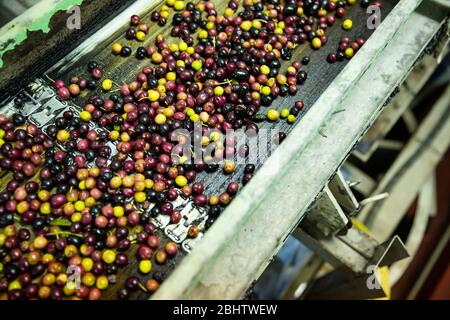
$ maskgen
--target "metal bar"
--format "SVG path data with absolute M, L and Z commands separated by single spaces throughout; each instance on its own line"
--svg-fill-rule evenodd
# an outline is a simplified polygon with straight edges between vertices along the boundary
M 297 224 L 312 201 L 344 159 L 361 134 L 374 119 L 392 88 L 403 80 L 429 39 L 436 30 L 436 23 L 428 23 L 421 34 L 408 37 L 415 22 L 409 19 L 421 0 L 402 0 L 373 34 L 362 49 L 343 70 L 296 127 L 206 234 L 202 242 L 184 260 L 154 295 L 155 299 L 198 298 L 219 298 L 226 299 L 242 297 L 246 289 L 261 273 L 287 236 Z M 391 68 L 385 68 L 386 61 L 395 61 Z M 330 132 L 326 139 L 318 132 Z M 402 28 L 409 23 L 409 31 Z M 337 113 L 342 108 L 347 111 Z M 369 91 L 363 84 L 370 86 Z M 275 212 L 279 213 L 279 217 L 274 216 Z
M 370 254 L 373 254 L 377 244 L 363 234 L 355 228 L 350 229 L 348 233 L 360 233 L 356 236 L 363 242 L 362 247 L 367 248 L 369 252 L 360 252 L 349 245 L 339 237 L 332 236 L 325 239 L 317 239 L 298 227 L 294 232 L 293 235 L 310 249 L 327 262 L 331 264 L 335 269 L 350 276 L 356 274 L 361 274 L 365 272 L 368 261 L 370 258 Z
M 351 299 L 359 299 L 380 297 L 386 295 L 383 290 L 373 291 L 374 287 L 368 284 L 372 273 L 382 267 L 390 265 L 409 256 L 404 245 L 397 235 L 389 241 L 379 244 L 367 234 L 355 228 L 351 228 L 346 236 L 333 237 L 329 237 L 325 239 L 316 239 L 302 230 L 298 229 L 294 232 L 295 236 L 326 261 L 335 267 L 334 271 L 317 280 L 313 285 L 309 297 L 314 299 L 320 297 L 325 299 L 334 297 L 340 299 L 346 298 Z M 347 291 L 351 289 L 351 293 Z
M 354 216 L 358 210 L 360 206 L 352 191 L 344 177 L 340 168 L 336 174 L 330 182 L 328 186 L 331 191 L 339 204 L 348 216 Z
M 139 15 L 143 15 L 152 10 L 156 6 L 162 2 L 161 0 L 138 0 L 118 15 L 76 48 L 65 57 L 48 70 L 47 74 L 57 69 L 60 73 L 72 68 L 75 63 L 82 57 L 89 54 L 90 52 L 94 50 L 106 40 L 112 36 L 111 31 L 114 30 L 115 34 L 119 34 L 123 27 L 128 23 L 130 16 L 135 14 Z
M 362 274 L 357 277 L 350 279 L 334 271 L 315 281 L 308 292 L 308 299 L 317 300 L 334 300 L 338 299 L 353 300 L 372 299 L 383 298 L 387 296 L 387 293 L 382 286 L 377 286 L 373 285 L 370 289 L 368 284 L 376 281 L 379 285 L 379 281 L 376 273 Z
M 301 221 L 300 225 L 312 235 L 319 237 L 326 237 L 337 233 L 348 224 L 349 220 L 343 211 L 340 205 L 327 185 L 312 205 L 304 219 Z
M 382 112 L 375 122 L 365 134 L 361 140 L 357 145 L 353 154 L 362 161 L 367 162 L 378 148 L 380 147 L 380 142 L 390 131 L 407 108 L 410 107 L 412 101 L 419 91 L 424 85 L 438 65 L 436 58 L 430 55 L 424 57 L 422 61 L 414 67 L 414 69 L 402 85 L 399 92 Z
M 449 86 L 420 126 L 416 133 L 410 140 L 407 145 L 392 166 L 379 185 L 375 193 L 381 190 L 389 192 L 390 196 L 387 200 L 373 205 L 369 205 L 363 209 L 366 217 L 366 224 L 377 239 L 383 240 L 389 237 L 393 232 L 420 189 L 421 186 L 425 183 L 446 150 L 450 144 L 450 119 L 449 121 L 450 109 L 449 105 L 450 99 L 450 86 Z
M 349 162 L 350 161 L 346 161 L 341 168 L 341 171 L 345 172 L 345 174 L 349 175 L 349 179 L 353 185 L 350 187 L 355 190 L 364 196 L 369 196 L 376 186 L 375 180 L 363 171 Z

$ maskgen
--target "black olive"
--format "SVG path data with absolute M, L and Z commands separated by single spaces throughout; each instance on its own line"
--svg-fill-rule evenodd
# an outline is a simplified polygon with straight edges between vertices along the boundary
M 307 78 L 307 73 L 303 70 L 298 73 L 297 78 L 298 84 L 303 84 Z
M 268 76 L 271 77 L 276 77 L 279 73 L 279 69 L 273 69 L 275 68 L 271 69 Z
M 56 252 L 55 257 L 55 259 L 59 262 L 64 262 L 66 260 L 65 257 L 64 252 L 62 251 L 58 251 L 60 252 Z
M 0 217 L 0 227 L 2 227 L 2 228 L 12 224 L 13 222 L 14 224 L 14 215 L 11 213 L 6 213 L 1 216 Z
M 53 138 L 55 137 L 58 131 L 57 127 L 54 125 L 50 125 L 45 129 L 47 130 L 45 130 L 48 135 Z
M 109 97 L 110 101 L 111 99 L 112 101 L 117 103 L 117 102 L 121 101 L 121 98 L 119 94 L 117 93 L 112 93 Z
M 96 81 L 93 79 L 89 79 L 88 81 L 87 79 L 86 86 L 87 88 L 91 90 L 95 89 L 97 85 Z
M 19 97 L 16 97 L 14 100 L 14 102 L 17 106 L 22 107 L 24 103 L 23 99 Z
M 53 182 L 50 180 L 42 180 L 41 183 L 41 188 L 45 189 L 46 190 L 50 190 L 53 186 Z
M 95 106 L 100 107 L 102 106 L 104 102 L 103 99 L 99 98 L 101 97 L 97 97 L 92 101 L 94 102 L 92 102 Z
M 208 165 L 207 163 L 205 170 L 209 173 L 214 172 L 218 170 L 219 166 L 217 163 L 209 163 Z
M 144 224 L 149 222 L 151 217 L 151 215 L 149 211 L 146 211 L 142 213 L 140 217 L 140 222 Z
M 166 123 L 167 124 L 163 124 L 159 126 L 159 132 L 164 135 L 166 135 L 170 130 L 170 126 Z
M 340 0 L 336 2 L 336 4 L 338 8 L 345 8 L 346 4 L 347 4 L 346 1 Z
M 87 66 L 89 71 L 91 72 L 94 69 L 99 67 L 98 63 L 95 61 L 90 61 Z
M 122 162 L 120 160 L 116 159 L 112 161 L 110 165 L 110 168 L 114 171 L 120 170 L 122 166 Z
M 147 57 L 147 52 L 145 48 L 143 47 L 138 47 L 136 51 L 136 58 L 139 59 L 145 59 L 143 58 Z
M 290 0 L 292 1 L 286 1 L 283 13 L 285 16 L 289 16 L 296 15 L 298 7 L 297 8 L 297 3 L 298 2 Z
M 65 118 L 61 117 L 57 117 L 55 120 L 55 124 L 59 129 L 63 129 L 66 128 L 67 124 L 67 120 Z
M 61 165 L 57 164 L 53 164 L 50 168 L 51 173 L 55 175 L 63 170 Z
M 8 255 L 8 253 L 5 248 L 0 248 L 0 260 L 1 260 Z
M 161 17 L 160 17 L 158 21 L 158 25 L 160 26 L 164 26 L 166 24 L 167 20 L 165 18 Z
M 80 237 L 74 236 L 69 236 L 67 239 L 67 243 L 70 244 L 72 244 L 76 246 L 76 247 L 80 247 L 82 243 L 82 239 Z
M 73 187 L 78 185 L 78 181 L 77 178 L 73 177 L 71 177 L 68 182 L 69 185 Z
M 86 160 L 90 162 L 91 161 L 95 160 L 96 155 L 95 154 L 94 150 L 90 149 L 88 149 L 84 154 L 86 158 Z
M 248 183 L 251 179 L 253 176 L 253 174 L 249 173 L 245 174 L 244 173 L 243 179 L 243 183 L 244 185 Z
M 105 243 L 102 241 L 96 241 L 94 245 L 94 248 L 97 250 L 103 250 L 105 247 Z
M 215 218 L 219 216 L 221 212 L 221 211 L 220 207 L 215 206 L 211 206 L 209 210 L 209 214 L 210 216 Z
M 205 229 L 208 230 L 212 225 L 215 221 L 215 218 L 211 217 L 210 217 L 206 220 L 205 225 Z
M 289 90 L 288 86 L 284 85 L 280 86 L 280 96 L 287 96 L 289 94 Z
M 161 192 L 157 194 L 156 199 L 158 203 L 162 203 L 162 202 L 166 201 L 167 197 L 165 193 L 163 192 Z
M 299 109 L 294 106 L 294 108 L 293 106 L 290 110 L 290 114 L 295 115 L 293 116 L 297 116 L 299 113 Z
M 131 55 L 132 51 L 132 49 L 131 48 L 127 46 L 123 46 L 121 50 L 120 55 L 123 57 L 127 57 Z
M 253 39 L 254 38 L 258 38 L 259 36 L 260 30 L 253 27 L 249 30 L 249 31 Z
M 33 221 L 32 226 L 33 224 L 33 229 L 38 230 L 40 230 L 45 227 L 46 223 L 45 223 L 44 219 L 40 218 L 37 218 Z
M 71 126 L 76 127 L 74 128 L 78 128 L 79 127 L 81 123 L 81 119 L 78 117 L 74 117 L 71 121 Z
M 313 31 L 311 31 L 307 33 L 307 38 L 310 42 L 311 41 L 316 37 L 316 33 Z
M 244 169 L 244 173 L 254 173 L 255 169 L 255 165 L 253 164 L 247 164 Z
M 268 106 L 273 102 L 274 98 L 273 96 L 269 95 L 262 95 L 260 99 L 262 105 L 264 106 Z
M 156 202 L 157 200 L 157 195 L 158 195 L 156 191 L 151 189 L 146 192 L 147 198 L 150 202 Z
M 70 189 L 69 185 L 63 184 L 61 185 L 59 185 L 57 189 L 58 191 L 58 193 L 62 193 L 63 194 L 67 193 Z
M 135 126 L 135 131 L 137 134 L 141 134 L 147 131 L 147 126 L 144 124 L 140 123 Z
M 125 196 L 122 194 L 115 194 L 113 198 L 114 203 L 118 205 L 121 205 L 125 203 Z
M 158 83 L 159 82 L 155 79 L 150 79 L 147 81 L 149 88 L 153 89 L 157 87 Z
M 174 14 L 172 21 L 172 24 L 175 26 L 179 25 L 183 20 L 183 15 L 182 17 L 181 13 L 178 13 Z
M 312 16 L 316 15 L 319 9 L 320 9 L 320 5 L 315 2 L 311 1 L 304 1 L 303 5 L 304 13 L 308 16 Z
M 24 124 L 26 119 L 23 115 L 17 113 L 13 115 L 12 119 L 13 123 L 17 126 L 23 125 Z
M 102 240 L 102 241 L 106 240 L 107 235 L 107 231 L 103 229 L 95 228 L 94 227 L 93 233 L 97 240 Z
M 155 217 L 159 215 L 160 213 L 161 215 L 161 211 L 159 207 L 158 206 L 154 206 L 156 207 L 153 207 L 150 211 L 151 216 Z
M 150 178 L 151 179 L 154 174 L 154 171 L 152 169 L 148 169 L 143 172 L 143 173 L 146 178 Z
M 9 200 L 9 196 L 7 192 L 1 192 L 0 195 L 0 203 L 4 203 Z
M 115 264 L 110 264 L 106 266 L 106 270 L 105 271 L 107 275 L 110 275 L 117 274 L 118 270 L 118 266 Z
M 11 280 L 17 278 L 17 275 L 18 277 L 20 271 L 18 267 L 14 264 L 8 264 L 4 266 L 3 273 L 6 277 L 6 278 Z
M 245 70 L 241 69 L 239 69 L 234 72 L 233 77 L 238 81 L 246 81 L 249 77 L 249 72 Z

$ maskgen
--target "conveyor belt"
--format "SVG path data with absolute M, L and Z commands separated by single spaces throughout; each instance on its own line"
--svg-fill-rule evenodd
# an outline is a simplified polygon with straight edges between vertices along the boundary
M 367 39 L 372 31 L 366 28 L 367 15 L 364 9 L 355 4 L 348 9 L 344 19 L 353 19 L 353 28 L 349 31 L 343 31 L 340 21 L 327 30 L 328 42 L 324 47 L 317 51 L 312 49 L 309 44 L 302 45 L 294 51 L 292 61 L 299 61 L 306 56 L 310 56 L 310 64 L 301 68 L 308 73 L 308 78 L 304 84 L 299 87 L 299 91 L 295 97 L 278 98 L 272 105 L 279 109 L 292 107 L 298 99 L 304 100 L 305 106 L 301 114 L 297 117 L 297 121 L 302 121 L 302 117 L 309 109 L 337 75 L 346 65 L 347 61 L 330 64 L 326 62 L 326 56 L 331 52 L 336 52 L 338 43 L 341 37 L 345 35 L 352 39 L 362 36 Z M 149 38 L 143 43 L 126 40 L 123 34 L 128 27 L 124 26 L 119 30 L 111 30 L 111 37 L 97 46 L 96 50 L 85 55 L 73 63 L 72 67 L 62 72 L 57 68 L 48 73 L 49 78 L 67 80 L 72 76 L 88 75 L 86 65 L 88 61 L 95 60 L 102 66 L 105 77 L 111 79 L 117 84 L 134 80 L 135 74 L 140 71 L 142 67 L 149 64 L 149 60 L 138 60 L 133 56 L 126 58 L 111 55 L 111 44 L 117 42 L 131 46 L 134 52 L 137 46 L 144 46 L 152 42 L 154 37 Z M 229 182 L 236 181 L 241 184 L 244 166 L 240 165 L 232 175 L 225 176 L 220 170 L 212 174 L 202 173 L 197 176 L 197 181 L 204 181 L 207 195 L 218 194 L 224 191 Z M 119 271 L 117 278 L 119 285 L 111 286 L 106 292 L 104 297 L 115 298 L 115 291 L 122 286 L 123 281 L 131 274 L 144 278 L 138 274 L 137 259 L 130 259 L 130 263 L 127 268 Z M 284 121 L 273 123 L 264 122 L 259 124 L 260 129 L 271 129 L 288 133 L 293 127 Z M 152 23 L 148 34 L 155 34 L 161 33 L 169 39 L 170 23 L 162 28 Z M 177 259 L 164 266 L 163 272 L 170 271 L 183 255 L 178 255 Z M 383 17 L 387 15 L 393 7 L 392 2 L 384 2 Z M 83 106 L 88 97 L 80 97 L 72 101 L 80 107 Z M 255 168 L 259 168 L 267 158 L 268 154 L 260 155 Z M 132 298 L 148 298 L 147 294 L 137 291 Z M 219 13 L 226 3 L 222 1 L 212 1 L 219 4 Z M 154 271 L 161 271 L 159 266 L 155 265 Z M 43 75 L 42 78 L 51 84 L 47 77 Z M 149 21 L 148 14 L 144 19 Z M 262 107 L 262 113 L 267 108 Z M 172 37 L 170 41 L 176 41 Z

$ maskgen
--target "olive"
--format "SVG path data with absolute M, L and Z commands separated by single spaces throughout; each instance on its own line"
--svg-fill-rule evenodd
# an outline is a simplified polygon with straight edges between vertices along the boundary
M 91 90 L 96 89 L 97 85 L 97 82 L 93 79 L 88 79 L 86 82 L 86 87 Z M 77 119 L 79 118 L 74 118 L 74 120 Z
M 143 58 L 147 57 L 147 52 L 145 48 L 143 47 L 138 47 L 136 51 L 136 58 L 139 59 L 145 59 Z
M 22 115 L 18 113 L 17 113 L 13 115 L 12 118 L 13 123 L 17 126 L 23 125 L 25 122 L 26 118 Z
M 89 72 L 92 72 L 92 70 L 99 67 L 98 63 L 95 61 L 89 61 L 87 65 L 87 68 Z
M 233 77 L 238 81 L 244 81 L 248 79 L 249 77 L 249 75 L 248 71 L 241 69 L 239 69 L 234 72 Z
M 301 63 L 304 65 L 308 65 L 310 61 L 310 57 L 308 56 L 306 56 L 302 58 Z
M 127 57 L 131 55 L 132 51 L 132 49 L 131 48 L 127 46 L 123 46 L 121 50 L 120 55 L 123 57 Z

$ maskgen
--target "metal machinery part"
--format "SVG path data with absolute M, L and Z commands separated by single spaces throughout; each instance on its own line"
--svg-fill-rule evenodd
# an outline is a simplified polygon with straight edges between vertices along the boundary
M 367 45 L 345 68 L 306 114 L 303 122 L 294 128 L 284 143 L 277 150 L 284 156 L 277 158 L 282 164 L 268 160 L 252 181 L 226 211 L 237 220 L 246 222 L 230 226 L 229 221 L 219 220 L 204 237 L 204 241 L 179 266 L 157 294 L 158 298 L 181 297 L 186 298 L 199 298 L 212 297 L 233 298 L 242 296 L 243 292 L 264 269 L 267 263 L 302 217 L 308 207 L 342 162 L 364 132 L 376 118 L 384 104 L 396 87 L 402 82 L 431 40 L 446 22 L 444 18 L 448 11 L 434 12 L 434 15 L 423 15 L 416 9 L 421 1 L 400 1 L 368 40 Z M 270 222 L 274 212 L 282 212 L 284 218 L 274 225 Z M 262 191 L 259 186 L 269 181 L 271 185 Z M 198 275 L 192 279 L 182 278 L 187 273 Z M 172 295 L 176 286 L 178 294 Z M 300 193 L 296 186 L 302 186 Z M 393 244 L 398 245 L 397 238 Z
M 275 161 L 268 160 L 255 177 L 224 213 L 234 217 L 233 221 L 221 218 L 204 237 L 204 241 L 191 253 L 175 271 L 157 294 L 157 298 L 202 298 L 211 297 L 232 298 L 241 297 L 245 290 L 264 269 L 270 259 L 282 244 L 287 235 L 294 229 L 317 195 L 346 157 L 360 137 L 374 121 L 392 92 L 402 82 L 434 36 L 443 28 L 447 28 L 445 17 L 449 10 L 440 10 L 428 1 L 417 10 L 420 1 L 400 1 L 368 40 L 367 45 L 345 68 L 320 97 L 303 119 L 304 121 L 294 128 L 286 140 L 276 151 L 283 155 Z M 272 219 L 274 211 L 282 213 L 283 217 L 274 226 Z M 182 276 L 187 273 L 196 274 L 196 277 L 187 279 Z M 393 244 L 396 249 L 399 243 L 395 237 Z M 307 186 L 299 192 L 297 186 Z M 397 258 L 404 257 L 404 251 L 400 250 L 401 254 Z M 267 188 L 260 188 L 264 183 Z M 374 242 L 372 249 L 377 247 Z
M 362 276 L 369 265 L 381 266 L 388 265 L 408 255 L 398 237 L 375 239 L 352 226 L 351 219 L 361 210 L 347 183 L 338 169 L 364 133 L 376 119 L 386 103 L 434 39 L 448 37 L 448 24 L 449 2 L 441 1 L 401 0 L 392 9 L 359 52 L 338 74 L 290 132 L 286 139 L 265 161 L 254 177 L 207 232 L 194 241 L 186 238 L 187 229 L 193 220 L 204 223 L 208 213 L 194 206 L 190 199 L 181 199 L 177 204 L 184 217 L 178 225 L 168 225 L 167 216 L 154 217 L 155 223 L 163 229 L 166 236 L 181 245 L 185 252 L 190 252 L 165 281 L 153 298 L 160 299 L 243 298 L 246 291 L 262 272 L 288 236 L 292 233 L 322 257 L 351 277 L 336 285 L 336 289 L 361 287 Z M 75 67 L 76 61 L 98 51 L 97 47 L 111 36 L 111 30 L 120 30 L 132 14 L 145 14 L 159 1 L 141 1 L 136 1 L 99 29 L 44 74 L 61 73 Z M 41 74 L 19 93 L 27 100 L 20 111 L 41 127 L 47 126 L 54 116 L 69 108 L 79 110 L 78 105 L 60 101 Z M 3 101 L 1 112 L 9 114 L 16 112 L 12 96 Z M 373 296 L 381 296 L 382 292 L 375 292 Z M 152 208 L 139 208 L 146 211 Z

